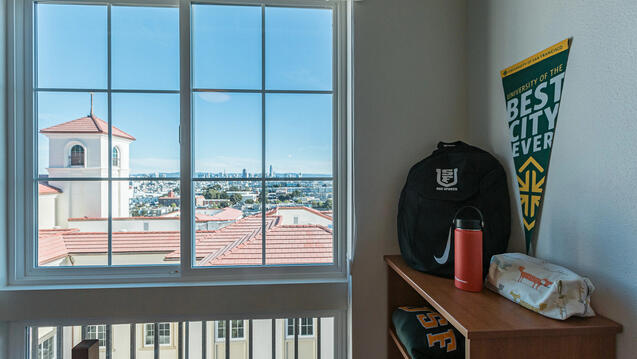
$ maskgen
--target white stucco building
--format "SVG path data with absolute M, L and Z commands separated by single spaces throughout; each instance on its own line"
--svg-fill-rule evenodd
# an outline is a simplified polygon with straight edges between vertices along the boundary
M 49 166 L 46 170 L 51 178 L 108 178 L 109 160 L 112 165 L 112 177 L 130 177 L 129 146 L 136 138 L 113 126 L 112 131 L 112 149 L 108 143 L 108 123 L 96 116 L 91 108 L 89 115 L 40 130 L 40 133 L 48 137 L 49 143 Z M 40 228 L 55 227 L 68 228 L 68 218 L 81 218 L 85 217 L 104 218 L 108 217 L 108 183 L 104 181 L 52 181 L 48 185 L 59 190 L 54 207 L 54 224 L 43 218 L 42 210 L 51 211 L 50 205 L 45 204 L 40 213 Z M 128 217 L 130 193 L 127 181 L 112 181 L 112 217 Z

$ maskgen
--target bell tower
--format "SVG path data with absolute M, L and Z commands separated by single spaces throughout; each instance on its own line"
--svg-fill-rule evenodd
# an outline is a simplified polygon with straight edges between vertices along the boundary
M 112 177 L 129 177 L 129 146 L 136 138 L 113 126 L 112 131 L 112 149 L 108 145 L 108 123 L 95 115 L 93 105 L 93 94 L 91 94 L 91 105 L 89 115 L 40 130 L 49 140 L 49 165 L 47 169 L 50 178 L 108 178 L 109 160 L 112 166 Z M 69 218 L 93 217 L 108 218 L 108 182 L 96 180 L 76 181 L 62 181 L 50 180 L 49 184 L 63 191 L 57 200 L 55 225 L 67 227 Z M 129 217 L 129 198 L 128 181 L 112 181 L 112 217 Z

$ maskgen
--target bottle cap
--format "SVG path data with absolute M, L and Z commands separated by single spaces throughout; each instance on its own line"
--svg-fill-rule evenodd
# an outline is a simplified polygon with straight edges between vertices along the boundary
M 472 219 L 456 219 L 455 222 L 455 228 L 461 229 L 472 230 L 480 230 L 482 229 L 481 222 L 480 220 Z

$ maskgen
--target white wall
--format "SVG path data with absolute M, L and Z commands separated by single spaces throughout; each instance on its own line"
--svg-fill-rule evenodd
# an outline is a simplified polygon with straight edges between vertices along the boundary
M 179 231 L 180 219 L 178 218 L 170 219 L 153 217 L 149 217 L 149 219 L 112 219 L 112 228 L 113 232 L 132 232 L 155 231 Z M 79 220 L 69 221 L 68 226 L 70 228 L 76 228 L 82 232 L 100 232 L 107 228 L 107 219 L 101 219 L 97 220 Z M 148 230 L 144 229 L 144 224 L 148 224 Z
M 354 74 L 355 148 L 356 222 L 357 240 L 352 274 L 353 308 L 353 358 L 379 358 L 385 356 L 387 339 L 386 288 L 386 268 L 382 258 L 384 254 L 399 253 L 396 232 L 396 211 L 399 195 L 410 167 L 431 153 L 438 141 L 463 139 L 466 127 L 465 54 L 466 10 L 465 1 L 404 0 L 397 1 L 367 0 L 354 3 Z
M 56 199 L 58 196 L 58 194 L 40 194 L 38 198 L 38 229 L 48 229 L 52 228 L 57 224 L 55 223 L 56 217 Z
M 637 73 L 634 68 L 637 55 L 637 3 L 633 1 L 606 1 L 600 2 L 562 1 L 485 0 L 468 2 L 468 52 L 470 63 L 468 109 L 472 141 L 495 153 L 509 171 L 512 199 L 517 200 L 517 187 L 513 186 L 513 169 L 508 132 L 505 117 L 505 105 L 499 70 L 572 35 L 574 40 L 568 63 L 540 224 L 536 256 L 567 267 L 591 278 L 597 289 L 592 299 L 592 305 L 598 312 L 624 324 L 624 333 L 618 336 L 618 358 L 634 358 L 637 351 L 637 282 L 634 277 L 637 260 L 637 220 L 637 192 L 633 182 L 637 176 L 636 115 L 637 109 Z M 513 205 L 513 227 L 510 249 L 520 251 L 524 249 L 518 202 Z
M 304 225 L 315 224 L 322 225 L 328 227 L 332 225 L 332 220 L 319 215 L 311 211 L 305 209 L 299 208 L 290 208 L 280 207 L 277 211 L 277 215 L 281 215 L 282 219 L 281 225 Z M 296 223 L 294 222 L 296 217 Z

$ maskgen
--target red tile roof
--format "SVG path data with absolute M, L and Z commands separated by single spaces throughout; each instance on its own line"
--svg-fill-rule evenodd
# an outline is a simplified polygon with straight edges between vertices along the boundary
M 108 135 L 108 123 L 93 115 L 87 116 L 56 125 L 40 130 L 40 133 L 94 133 Z M 112 135 L 115 136 L 131 140 L 135 140 L 135 138 L 114 126 L 112 128 Z
M 319 225 L 281 225 L 274 226 L 266 232 L 266 264 L 292 264 L 315 263 L 329 263 L 333 262 L 332 230 Z M 258 233 L 250 239 L 227 251 L 200 261 L 200 265 L 208 266 L 229 265 L 262 265 L 262 235 Z
M 54 194 L 62 193 L 63 192 L 59 189 L 55 187 L 51 186 L 47 184 L 39 183 L 38 185 L 38 189 L 39 195 Z
M 260 265 L 262 256 L 261 215 L 257 214 L 243 218 L 216 231 L 196 231 L 196 259 L 200 265 L 210 266 L 221 265 Z M 331 229 L 318 225 L 281 225 L 280 216 L 273 215 L 273 210 L 266 215 L 266 264 L 329 263 L 333 260 L 332 233 Z M 39 264 L 45 264 L 53 260 L 72 254 L 105 253 L 107 249 L 107 234 L 103 232 L 80 232 L 76 229 L 64 230 L 41 230 L 38 254 Z M 176 231 L 167 231 L 163 232 L 114 232 L 112 236 L 113 253 L 166 253 L 165 261 L 175 261 L 180 259 L 180 234 Z

